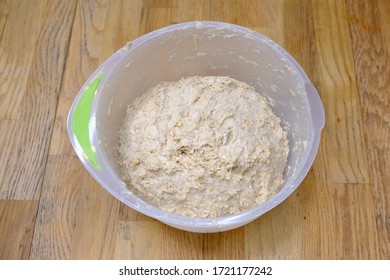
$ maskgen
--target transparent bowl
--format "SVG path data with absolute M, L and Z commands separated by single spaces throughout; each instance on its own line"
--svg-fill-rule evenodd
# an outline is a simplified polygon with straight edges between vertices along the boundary
M 280 46 L 268 38 L 247 28 L 220 22 L 189 22 L 166 27 L 147 34 L 129 43 L 106 60 L 87 81 L 78 94 L 71 108 L 68 118 L 68 132 L 72 145 L 83 164 L 92 175 L 108 192 L 128 206 L 173 227 L 194 232 L 216 232 L 234 229 L 250 222 L 276 206 L 284 200 L 297 188 L 311 167 L 317 151 L 320 139 L 320 134 L 325 122 L 324 110 L 318 93 L 299 64 Z M 285 173 L 285 183 L 278 194 L 255 208 L 230 216 L 215 218 L 194 218 L 181 216 L 163 211 L 145 202 L 131 193 L 121 179 L 117 152 L 118 132 L 126 113 L 127 105 L 150 88 L 162 81 L 173 81 L 196 75 L 201 76 L 229 76 L 253 86 L 259 93 L 268 98 L 274 111 L 280 118 L 288 133 L 290 152 Z

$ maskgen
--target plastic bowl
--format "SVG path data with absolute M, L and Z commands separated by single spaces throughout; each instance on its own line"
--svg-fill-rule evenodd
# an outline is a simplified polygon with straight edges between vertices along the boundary
M 323 106 L 317 92 L 300 66 L 283 48 L 268 38 L 247 28 L 220 22 L 189 22 L 166 27 L 147 34 L 129 43 L 106 60 L 87 81 L 78 94 L 71 108 L 68 118 L 68 131 L 71 142 L 82 163 L 98 182 L 110 193 L 125 204 L 138 211 L 176 228 L 196 232 L 215 232 L 224 231 L 239 227 L 250 222 L 276 206 L 284 200 L 296 189 L 308 172 L 316 155 L 325 118 Z M 191 218 L 165 212 L 143 201 L 131 193 L 120 178 L 120 170 L 117 160 L 117 150 L 118 132 L 126 113 L 127 105 L 150 88 L 162 81 L 173 81 L 196 75 L 229 76 L 254 86 L 257 91 L 268 98 L 275 113 L 279 115 L 288 133 L 290 152 L 285 173 L 285 184 L 277 195 L 255 208 L 234 215 L 217 218 Z

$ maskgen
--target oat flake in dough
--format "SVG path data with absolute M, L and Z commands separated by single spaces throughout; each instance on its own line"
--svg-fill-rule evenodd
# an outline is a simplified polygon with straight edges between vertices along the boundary
M 289 151 L 286 133 L 280 125 L 280 120 L 272 111 L 266 99 L 247 84 L 228 77 L 196 77 L 182 78 L 176 82 L 164 82 L 151 89 L 128 107 L 127 114 L 119 134 L 119 152 L 123 178 L 132 192 L 149 203 L 163 210 L 185 216 L 196 217 L 219 217 L 234 214 L 257 206 L 277 193 L 283 183 L 283 173 L 286 166 Z

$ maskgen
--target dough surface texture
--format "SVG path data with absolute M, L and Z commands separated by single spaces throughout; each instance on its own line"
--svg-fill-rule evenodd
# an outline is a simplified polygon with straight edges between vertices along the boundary
M 128 108 L 126 117 L 119 133 L 119 158 L 123 179 L 132 193 L 147 202 L 165 211 L 185 216 L 206 218 L 226 216 L 234 214 L 256 207 L 276 194 L 284 183 L 283 174 L 286 167 L 289 147 L 286 131 L 282 128 L 280 120 L 273 112 L 267 100 L 247 84 L 228 77 L 218 76 L 209 76 L 203 77 L 195 76 L 172 82 L 163 82 L 152 88 L 145 94 L 136 99 Z

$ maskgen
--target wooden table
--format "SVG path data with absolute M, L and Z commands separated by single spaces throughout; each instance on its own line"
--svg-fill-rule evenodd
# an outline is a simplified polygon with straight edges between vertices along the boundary
M 99 0 L 59 1 L 36 0 L 14 1 L 0 0 L 0 259 L 390 259 L 390 55 L 390 2 L 386 0 L 361 1 L 355 0 L 303 1 L 297 0 L 239 1 L 205 0 L 195 1 Z M 281 205 L 246 226 L 227 232 L 212 234 L 189 233 L 172 228 L 132 210 L 109 195 L 89 174 L 75 155 L 66 131 L 66 120 L 69 109 L 79 89 L 98 66 L 125 43 L 153 30 L 176 23 L 196 20 L 212 20 L 229 22 L 251 28 L 275 40 L 294 56 L 308 74 L 320 93 L 326 111 L 326 123 L 317 157 L 312 168 L 299 188 Z

